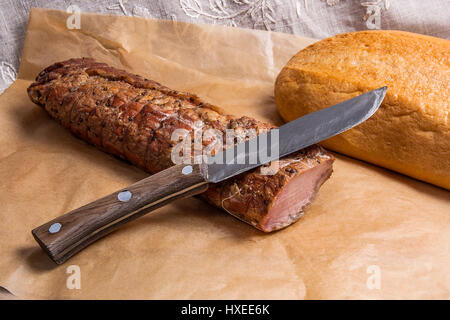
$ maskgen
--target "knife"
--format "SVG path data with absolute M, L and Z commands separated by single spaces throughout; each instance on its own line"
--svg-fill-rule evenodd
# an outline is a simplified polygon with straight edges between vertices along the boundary
M 157 173 L 102 198 L 67 213 L 32 230 L 32 234 L 40 246 L 55 263 L 61 264 L 90 244 L 126 223 L 177 199 L 188 197 L 205 192 L 209 183 L 216 183 L 319 142 L 343 132 L 363 122 L 373 115 L 379 107 L 385 95 L 387 87 L 382 87 L 335 105 L 306 115 L 270 131 L 259 135 L 208 158 L 200 164 L 179 164 Z M 269 156 L 266 144 L 260 142 L 271 140 Z

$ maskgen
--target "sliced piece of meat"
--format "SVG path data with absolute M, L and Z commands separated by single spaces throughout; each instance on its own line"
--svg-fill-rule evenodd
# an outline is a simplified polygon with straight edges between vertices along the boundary
M 264 175 L 261 171 L 264 166 L 229 179 L 221 183 L 210 185 L 209 189 L 202 195 L 206 200 L 238 218 L 251 224 L 262 231 L 269 232 L 283 228 L 298 220 L 303 214 L 304 210 L 314 199 L 320 187 L 331 175 L 334 158 L 322 148 L 315 145 L 297 152 L 272 163 L 272 165 L 280 169 L 273 175 Z

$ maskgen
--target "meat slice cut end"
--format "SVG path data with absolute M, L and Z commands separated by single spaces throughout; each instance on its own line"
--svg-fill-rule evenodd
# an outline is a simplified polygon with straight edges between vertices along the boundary
M 312 203 L 321 185 L 331 176 L 332 170 L 332 161 L 326 161 L 312 168 L 300 175 L 296 176 L 287 183 L 280 191 L 273 202 L 267 213 L 258 226 L 262 231 L 269 232 L 283 228 L 298 220 L 303 214 L 306 207 Z

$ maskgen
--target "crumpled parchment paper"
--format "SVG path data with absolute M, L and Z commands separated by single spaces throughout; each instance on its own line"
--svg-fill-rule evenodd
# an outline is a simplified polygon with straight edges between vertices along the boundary
M 30 17 L 18 80 L 0 96 L 0 284 L 20 298 L 126 299 L 131 298 L 255 299 L 416 298 L 450 298 L 449 248 L 450 240 L 450 197 L 447 191 L 338 154 L 331 179 L 322 187 L 316 200 L 299 222 L 279 232 L 265 234 L 196 198 L 175 202 L 133 222 L 90 246 L 63 265 L 57 266 L 44 254 L 32 238 L 31 229 L 57 216 L 145 177 L 145 173 L 74 138 L 28 99 L 26 88 L 41 69 L 55 62 L 74 57 L 87 56 L 156 80 L 172 88 L 196 93 L 204 100 L 219 105 L 230 113 L 245 115 L 280 124 L 273 99 L 273 83 L 278 72 L 293 54 L 314 41 L 292 35 L 225 27 L 92 14 L 81 15 L 81 29 L 68 29 L 65 22 L 70 15 L 61 11 L 33 9 Z M 73 288 L 73 270 L 72 265 L 79 266 L 81 289 Z

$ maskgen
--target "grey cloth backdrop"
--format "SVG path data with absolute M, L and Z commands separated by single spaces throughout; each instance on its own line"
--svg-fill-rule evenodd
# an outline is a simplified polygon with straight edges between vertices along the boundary
M 81 11 L 134 16 L 162 19 L 170 19 L 191 22 L 199 22 L 268 30 L 297 34 L 318 39 L 345 32 L 370 29 L 398 29 L 450 39 L 450 0 L 146 0 L 102 0 L 98 1 L 42 0 L 0 0 L 0 38 L 1 42 L 0 53 L 0 92 L 10 85 L 17 74 L 29 11 L 31 7 L 52 8 L 66 10 L 72 5 L 77 6 Z

